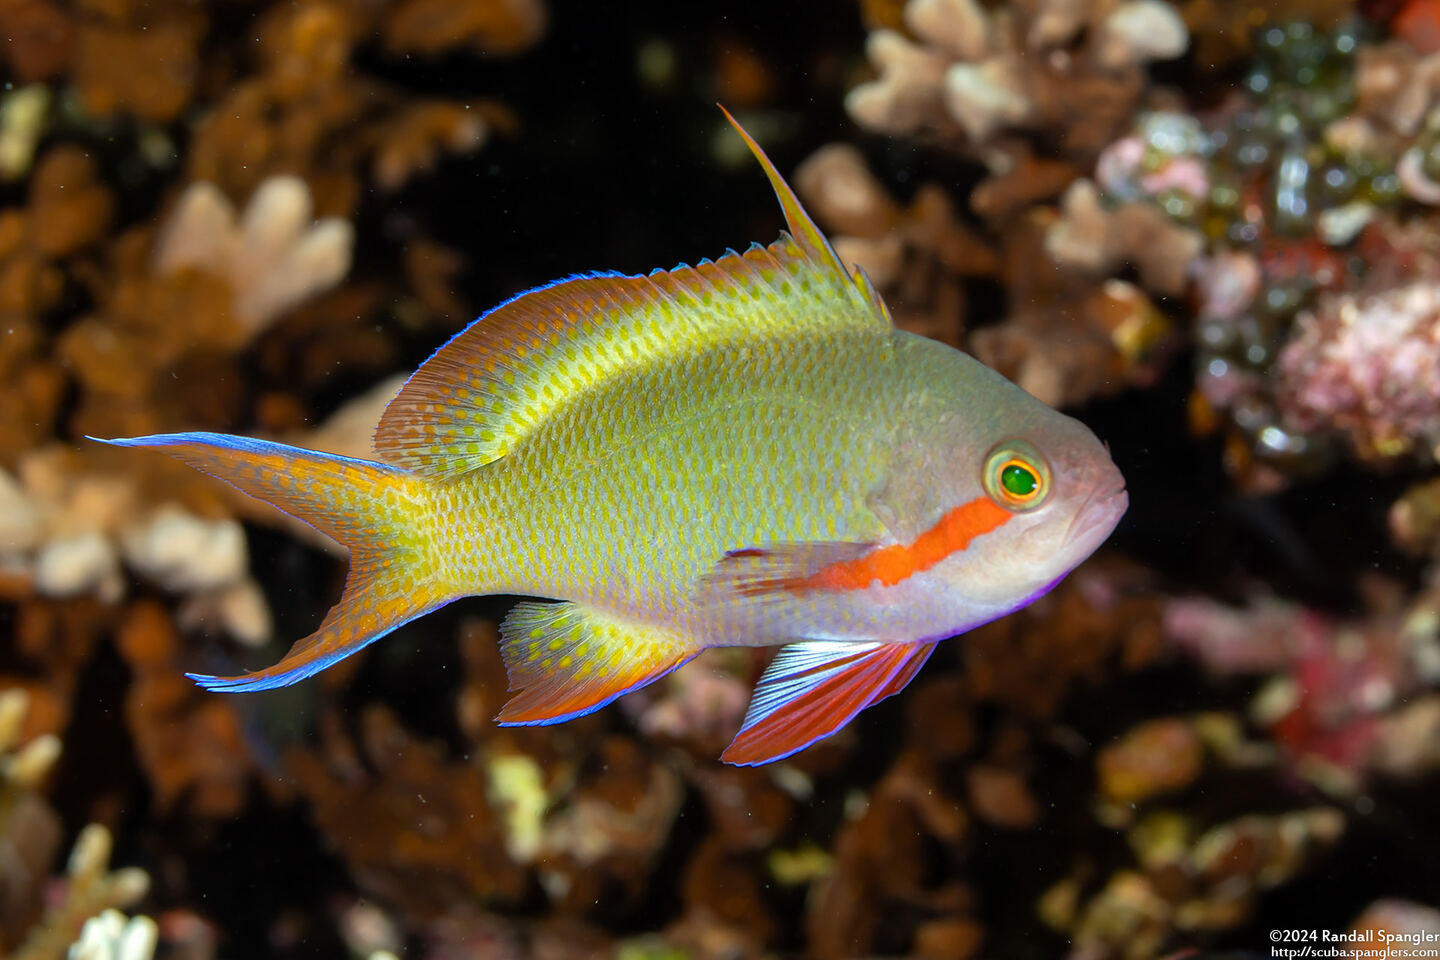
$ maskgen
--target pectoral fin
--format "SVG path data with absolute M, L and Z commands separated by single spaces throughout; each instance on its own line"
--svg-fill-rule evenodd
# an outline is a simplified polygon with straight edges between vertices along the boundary
M 792 542 L 734 550 L 726 554 L 701 581 L 698 599 L 707 604 L 725 604 L 779 594 L 794 593 L 813 588 L 823 571 L 845 566 L 873 550 L 873 544 L 848 542 Z
M 804 641 L 783 647 L 759 682 L 739 733 L 720 759 L 736 765 L 759 765 L 781 759 L 835 733 L 865 708 L 903 689 L 927 660 L 935 644 L 823 641 Z

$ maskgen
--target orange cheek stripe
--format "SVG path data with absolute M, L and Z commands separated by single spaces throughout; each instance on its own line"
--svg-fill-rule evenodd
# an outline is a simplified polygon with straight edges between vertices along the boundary
M 865 589 L 877 582 L 885 586 L 892 586 L 914 574 L 932 567 L 951 554 L 966 550 L 975 538 L 999 528 L 1014 515 L 985 496 L 950 510 L 934 525 L 909 544 L 896 544 L 876 549 L 855 559 L 832 564 L 793 584 L 790 589 L 797 591 L 811 589 L 842 590 Z

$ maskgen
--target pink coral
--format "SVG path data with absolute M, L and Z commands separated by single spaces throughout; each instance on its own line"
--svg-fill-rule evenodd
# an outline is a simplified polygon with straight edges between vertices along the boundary
M 1387 460 L 1423 450 L 1431 453 L 1440 443 L 1440 283 L 1421 281 L 1368 296 L 1345 294 L 1326 298 L 1315 312 L 1300 315 L 1297 332 L 1279 356 L 1279 403 L 1287 424 L 1301 431 L 1330 430 L 1344 434 L 1362 459 Z
M 1293 770 L 1333 792 L 1352 792 L 1368 774 L 1381 770 L 1394 774 L 1414 773 L 1428 762 L 1429 752 L 1409 749 L 1410 730 L 1431 728 L 1423 717 L 1411 717 L 1408 725 L 1399 723 L 1405 702 L 1423 688 L 1437 653 L 1432 627 L 1438 596 L 1431 588 L 1404 611 L 1386 609 L 1360 621 L 1336 621 L 1304 608 L 1267 599 L 1240 610 L 1205 600 L 1179 599 L 1171 602 L 1164 617 L 1168 638 L 1218 672 L 1230 674 L 1273 674 L 1251 705 L 1253 719 L 1267 728 Z

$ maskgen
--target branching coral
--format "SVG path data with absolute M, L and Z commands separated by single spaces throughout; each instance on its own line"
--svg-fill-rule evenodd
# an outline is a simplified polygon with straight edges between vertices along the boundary
M 108 865 L 113 841 L 108 830 L 94 823 L 81 831 L 69 860 L 63 898 L 47 910 L 41 922 L 14 954 L 15 960 L 59 960 L 77 936 L 81 936 L 80 950 L 100 948 L 107 927 L 120 921 L 102 920 L 100 928 L 90 934 L 88 946 L 82 933 L 90 918 L 131 905 L 144 896 L 149 887 L 149 875 L 137 868 L 123 868 L 113 872 Z M 122 929 L 122 942 L 132 948 L 153 947 L 154 930 L 141 919 L 129 932 Z M 102 950 L 100 957 L 111 956 Z
M 59 821 L 37 793 L 59 756 L 62 744 L 54 734 L 43 734 L 20 745 L 31 697 L 16 687 L 0 692 L 0 844 L 5 896 L 0 900 L 0 945 L 8 941 L 12 948 L 24 923 L 30 921 L 41 899 L 40 883 L 60 842 Z M 10 954 L 16 960 L 58 960 L 81 931 L 87 919 L 112 908 L 127 907 L 142 898 L 148 889 L 149 877 L 137 867 L 113 871 L 109 867 L 112 837 L 105 827 L 92 823 L 79 833 L 68 866 L 63 892 L 58 897 L 47 897 L 49 904 L 39 920 Z M 137 948 L 148 944 L 153 949 L 153 923 L 147 940 L 143 920 L 129 941 Z M 93 947 L 98 933 L 93 931 L 80 938 L 92 947 L 76 947 L 82 957 L 96 956 L 83 951 Z M 139 960 L 148 960 L 148 949 Z
M 44 880 L 62 840 L 60 820 L 39 793 L 60 754 L 61 745 L 57 735 L 46 733 L 21 743 L 31 698 L 24 689 L 12 688 L 0 693 L 0 892 L 0 947 L 13 948 L 26 924 L 32 920 L 39 907 Z
M 98 18 L 82 21 L 76 34 L 72 76 L 83 107 L 91 114 L 102 116 L 124 113 L 148 122 L 163 123 L 175 120 L 191 101 L 201 70 L 199 41 L 207 26 L 204 10 L 171 3 L 156 11 L 127 11 L 118 18 Z
M 233 295 L 231 314 L 249 338 L 294 306 L 338 283 L 348 273 L 355 236 L 350 223 L 332 216 L 311 224 L 311 197 L 303 179 L 279 175 L 261 183 L 237 223 L 235 209 L 213 183 L 193 182 L 181 197 L 156 241 L 155 269 L 163 278 L 186 269 L 199 269 L 229 282 Z
M 121 598 L 126 588 L 121 562 L 139 576 L 169 591 L 186 595 L 193 611 L 213 613 L 229 633 L 245 642 L 260 643 L 269 637 L 269 613 L 249 573 L 244 531 L 231 519 L 208 520 L 172 502 L 151 510 L 143 508 L 141 490 L 134 479 L 85 469 L 71 452 L 53 448 L 28 455 L 22 462 L 19 481 L 0 471 L 0 502 L 7 504 L 6 523 L 0 529 L 0 564 L 14 575 L 28 579 L 40 595 L 60 598 L 92 593 L 111 603 Z
M 1061 202 L 1062 217 L 1047 230 L 1046 249 L 1057 265 L 1102 276 L 1113 275 L 1124 263 L 1134 265 L 1145 288 L 1172 295 L 1181 293 L 1188 282 L 1191 268 L 1202 249 L 1203 239 L 1199 233 L 1180 225 L 1155 206 L 1133 202 L 1106 210 L 1093 183 L 1082 179 L 1069 186 Z
M 537 41 L 544 33 L 547 15 L 545 7 L 536 0 L 463 0 L 456 2 L 441 0 L 404 0 L 389 9 L 383 28 L 388 51 L 397 54 L 435 55 L 462 46 L 471 46 L 480 54 L 512 54 L 522 51 Z
M 78 940 L 68 951 L 66 960 L 152 960 L 158 939 L 158 927 L 151 918 L 143 916 L 128 918 L 114 909 L 106 910 L 86 921 Z
M 814 155 L 797 171 L 797 183 L 822 220 L 844 234 L 834 242 L 841 258 L 862 267 L 884 291 L 898 326 L 958 345 L 966 343 L 964 282 L 968 278 L 1005 279 L 1013 292 L 1012 314 L 1004 324 L 974 330 L 967 343 L 974 353 L 1044 401 L 1055 405 L 1080 402 L 1094 395 L 1151 379 L 1171 339 L 1168 323 L 1143 290 L 1125 281 L 1103 278 L 1125 259 L 1140 265 L 1142 279 L 1161 292 L 1175 292 L 1184 284 L 1201 239 L 1149 207 L 1135 205 L 1115 213 L 1100 210 L 1091 189 L 1081 181 L 1070 188 L 1065 218 L 1047 214 L 999 223 L 1006 251 L 998 255 L 978 232 L 962 223 L 945 191 L 935 184 L 923 184 L 907 209 L 900 208 L 869 173 L 856 150 L 831 145 Z M 991 192 L 992 211 L 1012 217 Z M 1056 269 L 1034 269 L 1048 260 Z
M 130 606 L 116 634 L 116 646 L 135 676 L 124 701 L 124 716 L 134 743 L 137 759 L 153 790 L 158 808 L 169 811 L 183 804 L 199 817 L 219 819 L 235 814 L 245 803 L 254 765 L 235 702 L 206 695 L 185 678 L 185 651 L 175 624 L 160 605 L 141 601 Z
M 1174 7 L 1159 0 L 1140 0 L 1119 4 L 1104 2 L 1047 2 L 1028 10 L 1011 6 L 988 12 L 973 0 L 909 0 L 904 11 L 905 24 L 921 43 L 887 29 L 871 34 L 868 51 L 881 79 L 857 88 L 847 97 L 847 107 L 861 126 L 898 136 L 925 131 L 947 138 L 963 131 L 972 149 L 987 148 L 1001 132 L 1015 128 L 1055 130 L 1066 152 L 1081 155 L 1098 151 L 1128 118 L 1144 84 L 1139 68 L 1149 60 L 1174 58 L 1188 45 L 1188 31 Z
M 907 208 L 896 203 L 868 170 L 861 154 L 852 147 L 837 144 L 825 147 L 804 162 L 796 172 L 796 184 L 824 224 L 841 234 L 834 243 L 841 260 L 862 267 L 877 286 L 884 290 L 897 326 L 959 346 L 964 330 L 963 280 L 968 277 L 993 277 L 999 269 L 998 258 L 976 233 L 961 223 L 946 192 L 935 184 L 922 185 Z
M 259 72 L 232 86 L 198 127 L 187 168 L 193 180 L 213 182 L 230 197 L 245 197 L 274 174 L 301 175 L 308 181 L 322 213 L 348 218 L 354 211 L 364 174 L 372 174 L 388 189 L 429 166 L 426 159 L 442 148 L 466 152 L 479 147 L 492 125 L 505 122 L 506 114 L 490 105 L 403 97 L 395 88 L 357 75 L 350 69 L 354 48 L 361 38 L 378 29 L 390 50 L 401 55 L 442 53 L 470 44 L 495 52 L 513 52 L 532 44 L 544 29 L 544 7 L 535 0 L 477 0 L 455 4 L 413 0 L 381 8 L 314 0 L 295 6 L 275 6 L 266 11 L 258 26 L 263 65 Z
M 825 224 L 842 234 L 836 242 L 842 257 L 865 267 L 888 297 L 900 325 L 968 348 L 1050 404 L 1070 404 L 1154 378 L 1175 338 L 1146 291 L 1172 296 L 1184 291 L 1204 239 L 1194 229 L 1148 203 L 1104 203 L 1095 187 L 1081 178 L 1107 145 L 1131 126 L 1136 109 L 1147 99 L 1146 62 L 1178 56 L 1188 44 L 1188 31 L 1174 7 L 1156 0 L 1122 3 L 1047 3 L 986 9 L 971 0 L 911 0 L 903 6 L 904 24 L 919 42 L 887 28 L 871 34 L 870 53 L 882 76 L 851 91 L 846 106 L 861 125 L 893 136 L 912 136 L 978 158 L 990 173 L 969 198 L 991 237 L 962 225 L 947 194 L 936 185 L 923 185 L 906 211 L 888 197 L 855 152 L 832 146 L 805 163 L 796 179 Z M 965 338 L 966 278 L 999 279 L 1009 298 L 1009 314 L 1001 324 Z M 1114 276 L 1128 265 L 1138 269 L 1140 288 Z M 1039 206 L 1064 196 L 1060 211 Z
M 532 44 L 545 28 L 544 7 L 533 0 L 485 0 L 464 5 L 326 3 L 266 4 L 225 14 L 187 4 L 85 3 L 67 6 L 29 0 L 0 5 L 7 79 L 35 85 L 8 92 L 0 104 L 0 174 L 11 186 L 0 219 L 0 376 L 0 590 L 7 604 L 6 681 L 32 692 L 35 730 L 58 731 L 90 707 L 89 678 L 103 676 L 105 712 L 123 705 L 125 748 L 111 758 L 164 816 L 212 819 L 232 817 L 252 799 L 254 731 L 242 730 L 235 702 L 206 695 L 183 677 L 202 660 L 194 638 L 208 632 L 258 644 L 270 636 L 270 608 L 253 578 L 241 519 L 276 520 L 209 481 L 146 458 L 119 458 L 78 438 L 206 428 L 296 435 L 307 429 L 335 369 L 388 374 L 398 339 L 440 316 L 456 324 L 469 312 L 452 291 L 457 257 L 412 226 L 398 242 L 393 263 L 350 278 L 358 202 L 365 189 L 397 190 L 432 170 L 442 155 L 476 150 L 511 117 L 493 104 L 426 94 L 366 78 L 352 58 L 360 44 L 383 56 L 438 55 L 460 48 L 512 54 Z M 11 946 L 59 826 L 29 790 L 19 809 L 28 836 L 8 846 L 0 929 Z M 104 879 L 87 832 L 71 886 L 74 896 L 31 953 L 58 957 L 89 915 L 136 892 L 135 874 Z M 108 941 L 128 957 L 145 935 L 112 931 L 113 916 L 92 926 L 81 955 L 106 955 Z

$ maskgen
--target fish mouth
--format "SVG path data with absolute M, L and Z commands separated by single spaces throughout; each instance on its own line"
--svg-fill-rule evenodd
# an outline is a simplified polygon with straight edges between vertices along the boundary
M 1128 492 L 1123 481 L 1116 485 L 1090 495 L 1073 516 L 1065 536 L 1065 543 L 1079 547 L 1083 550 L 1082 558 L 1098 547 L 1110 534 L 1128 508 Z

